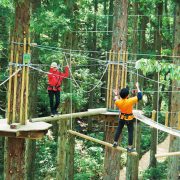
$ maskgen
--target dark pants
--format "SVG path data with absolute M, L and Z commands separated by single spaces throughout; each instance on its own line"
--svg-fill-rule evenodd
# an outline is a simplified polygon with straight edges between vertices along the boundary
M 50 102 L 51 113 L 54 114 L 57 112 L 57 109 L 60 103 L 60 91 L 56 91 L 48 90 L 48 91 Z M 54 103 L 54 95 L 55 97 L 55 106 Z
M 117 142 L 119 138 L 120 134 L 121 136 L 122 130 L 125 124 L 127 125 L 128 131 L 128 144 L 129 146 L 133 145 L 133 133 L 134 125 L 133 127 L 134 123 L 134 120 L 126 120 L 120 119 L 118 125 L 118 127 L 115 134 L 114 141 L 115 141 Z

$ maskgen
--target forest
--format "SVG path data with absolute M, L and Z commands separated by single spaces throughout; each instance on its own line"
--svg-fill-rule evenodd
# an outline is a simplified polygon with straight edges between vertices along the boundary
M 180 0 L 174 0 L 45 0 L 0 0 L 0 161 L 0 179 L 35 180 L 50 180 L 54 179 L 61 180 L 114 180 L 118 179 L 123 180 L 178 180 L 180 176 Z M 119 110 L 115 105 L 114 101 L 116 94 L 112 92 L 115 88 L 118 92 L 124 88 L 128 88 L 130 97 L 137 97 L 136 82 L 138 82 L 143 95 L 142 99 L 134 108 L 133 112 L 136 119 L 133 124 L 134 129 L 133 136 L 133 146 L 136 152 L 128 153 L 129 133 L 128 123 L 124 127 L 119 139 L 117 149 L 112 146 L 120 115 Z M 54 91 L 54 87 L 49 84 L 52 73 L 50 68 L 54 68 L 63 73 L 57 77 L 62 78 L 57 89 L 59 93 L 59 104 L 55 93 L 57 108 L 53 109 L 51 103 L 50 91 Z

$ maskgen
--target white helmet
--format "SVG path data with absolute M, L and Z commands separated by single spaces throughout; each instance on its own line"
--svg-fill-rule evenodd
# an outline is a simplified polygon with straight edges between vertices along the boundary
M 56 62 L 52 62 L 51 65 L 52 69 L 53 67 L 56 68 L 58 67 Z

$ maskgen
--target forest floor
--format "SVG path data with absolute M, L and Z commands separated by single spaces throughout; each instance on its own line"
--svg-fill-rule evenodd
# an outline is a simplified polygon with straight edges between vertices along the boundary
M 139 175 L 141 175 L 141 172 L 145 171 L 148 168 L 150 160 L 150 151 L 149 151 L 145 153 L 142 157 L 139 162 Z M 169 140 L 170 142 L 169 137 L 170 139 L 169 135 L 162 143 L 158 144 L 157 149 L 157 154 L 160 153 L 165 153 L 169 151 Z M 123 168 L 120 172 L 120 180 L 125 180 L 126 178 L 126 168 Z M 162 162 L 167 158 L 164 157 L 156 159 L 159 161 L 157 162 Z

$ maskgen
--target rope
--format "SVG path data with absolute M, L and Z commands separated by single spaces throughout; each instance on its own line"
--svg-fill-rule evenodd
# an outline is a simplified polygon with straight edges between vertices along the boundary
M 0 84 L 1 87 L 3 84 L 4 84 L 10 79 L 18 73 L 21 69 L 22 68 L 19 69 L 10 76 L 4 81 Z
M 98 86 L 100 86 L 98 85 L 102 82 L 101 81 L 105 74 L 107 70 L 108 66 L 108 64 L 107 64 L 105 69 L 100 79 L 99 80 L 99 81 L 93 88 L 88 91 L 82 89 L 82 91 L 88 93 L 92 91 Z M 80 88 L 82 87 L 78 84 L 73 75 L 71 70 L 70 68 L 70 73 L 73 80 L 78 87 Z M 67 65 L 68 63 L 67 58 L 65 54 L 65 58 Z M 68 64 L 68 66 L 69 66 L 69 65 Z
M 161 83 L 157 81 L 152 79 L 139 74 L 138 75 L 139 76 L 150 81 L 162 84 L 167 85 L 165 83 Z M 21 66 L 27 66 L 23 64 L 10 63 L 10 65 Z M 127 70 L 128 72 L 132 74 L 136 74 L 137 75 L 137 73 L 135 72 L 132 71 L 134 70 L 129 71 Z M 162 92 L 180 92 L 178 91 L 159 91 Z M 121 63 L 116 63 L 115 61 L 115 64 L 118 64 L 122 66 L 124 65 Z M 154 91 L 145 91 L 148 92 L 156 92 Z M 37 65 L 35 64 L 30 64 L 32 68 L 32 65 Z M 129 66 L 125 66 L 126 70 L 127 68 L 127 67 L 131 67 Z M 102 66 L 107 66 L 107 64 L 105 65 Z M 108 64 L 110 64 L 109 62 L 108 60 Z M 175 87 L 176 89 L 176 86 L 172 86 Z M 66 56 L 64 53 L 65 57 L 66 57 Z

